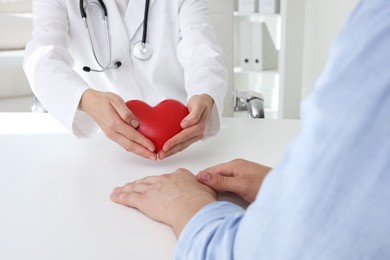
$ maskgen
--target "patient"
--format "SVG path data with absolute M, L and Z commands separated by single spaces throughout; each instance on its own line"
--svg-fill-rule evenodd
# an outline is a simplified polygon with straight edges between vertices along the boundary
M 139 210 L 154 219 L 170 225 L 178 238 L 175 254 L 176 259 L 236 259 L 241 260 L 256 259 L 390 259 L 390 71 L 390 2 L 386 0 L 361 0 L 357 7 L 333 46 L 328 65 L 317 83 L 316 90 L 302 105 L 302 131 L 290 146 L 280 164 L 273 169 L 245 160 L 237 160 L 206 169 L 195 175 L 184 169 L 178 169 L 175 173 L 145 178 L 115 189 L 110 197 L 113 201 Z M 247 210 L 228 202 L 217 201 L 218 191 L 233 191 L 251 203 Z

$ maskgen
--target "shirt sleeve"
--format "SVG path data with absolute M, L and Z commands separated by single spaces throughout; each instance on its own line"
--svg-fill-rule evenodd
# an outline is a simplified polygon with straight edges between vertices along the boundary
M 190 221 L 182 232 L 177 245 L 175 259 L 232 259 L 232 250 L 219 250 L 222 248 L 224 249 L 233 248 L 238 225 L 245 211 L 240 207 L 234 204 L 227 202 L 215 202 L 206 206 Z
M 290 145 L 280 164 L 266 177 L 256 199 L 244 213 L 234 209 L 230 204 L 216 203 L 202 209 L 191 221 L 180 236 L 176 252 L 177 259 L 266 259 L 302 259 L 306 260 L 319 259 L 390 259 L 390 171 L 390 122 L 389 118 L 390 104 L 390 58 L 388 50 L 390 45 L 390 3 L 386 0 L 363 0 L 359 4 L 345 26 L 332 48 L 328 65 L 317 83 L 316 91 L 302 103 L 302 131 Z
M 227 61 L 213 29 L 209 21 L 208 0 L 183 0 L 180 9 L 179 19 L 180 27 L 180 42 L 177 48 L 178 58 L 184 69 L 185 86 L 188 98 L 189 100 L 193 95 L 207 94 L 212 97 L 214 101 L 214 105 L 206 132 L 206 136 L 211 136 L 216 134 L 220 128 L 220 120 L 223 110 L 223 101 L 227 88 L 228 82 Z

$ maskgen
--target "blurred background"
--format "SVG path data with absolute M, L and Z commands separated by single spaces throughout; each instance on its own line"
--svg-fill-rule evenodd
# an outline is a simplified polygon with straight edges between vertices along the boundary
M 264 101 L 265 118 L 299 118 L 299 105 L 302 99 L 312 91 L 318 76 L 324 67 L 331 44 L 355 5 L 357 0 L 247 0 L 210 0 L 210 18 L 228 59 L 230 75 L 229 82 L 229 89 L 225 99 L 225 116 L 245 117 L 249 114 L 237 105 L 237 100 L 246 101 L 244 95 L 257 97 L 261 96 Z M 31 112 L 33 94 L 22 69 L 24 49 L 32 34 L 32 0 L 0 0 L 0 112 Z

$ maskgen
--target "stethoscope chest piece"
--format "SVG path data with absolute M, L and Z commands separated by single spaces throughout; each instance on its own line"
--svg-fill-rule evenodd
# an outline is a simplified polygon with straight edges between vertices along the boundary
M 153 54 L 153 47 L 148 42 L 144 42 L 140 41 L 136 43 L 135 44 L 133 47 L 133 55 L 137 58 L 141 60 L 146 60 L 150 58 Z

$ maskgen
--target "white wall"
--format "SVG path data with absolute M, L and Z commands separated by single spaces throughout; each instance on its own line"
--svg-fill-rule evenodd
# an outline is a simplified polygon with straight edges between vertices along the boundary
M 233 73 L 234 65 L 234 30 L 233 32 L 234 24 L 233 14 L 234 10 L 234 0 L 210 0 L 210 19 L 213 26 L 216 32 L 218 38 L 221 44 L 228 61 L 229 79 L 229 84 L 226 96 L 224 102 L 224 116 L 233 116 L 233 96 L 232 98 L 234 77 Z
M 305 9 L 304 48 L 302 85 L 302 97 L 304 97 L 312 91 L 315 85 L 316 80 L 322 71 L 326 63 L 328 57 L 329 49 L 333 41 L 341 29 L 358 0 L 307 0 Z
M 26 43 L 31 37 L 32 23 L 32 0 L 14 0 L 10 1 L 0 0 L 0 112 L 26 112 L 31 111 L 32 93 L 29 84 L 22 68 L 23 58 L 24 53 L 23 50 Z
M 280 90 L 279 93 L 279 105 L 278 118 L 289 119 L 298 119 L 300 116 L 300 107 L 302 88 L 303 61 L 304 49 L 304 36 L 306 0 L 281 0 L 281 47 L 279 55 Z

